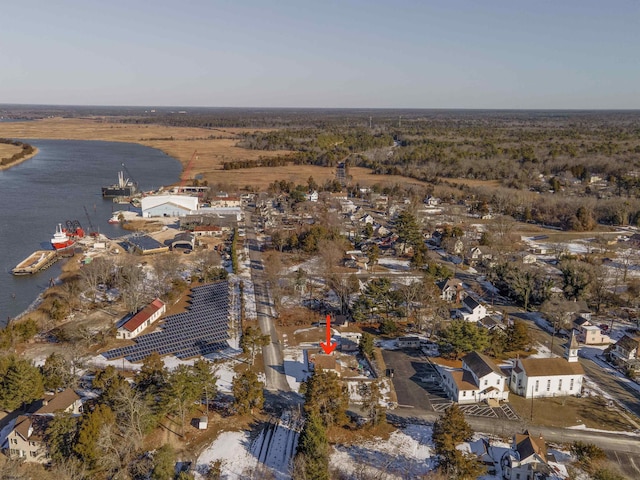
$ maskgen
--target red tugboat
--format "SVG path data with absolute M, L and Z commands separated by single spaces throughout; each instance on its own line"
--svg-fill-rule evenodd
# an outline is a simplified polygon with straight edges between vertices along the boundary
M 66 228 L 63 228 L 61 223 L 56 227 L 56 231 L 51 240 L 51 244 L 55 250 L 62 250 L 73 246 L 79 238 L 83 238 L 85 234 L 80 224 L 77 220 L 71 221 L 66 221 Z

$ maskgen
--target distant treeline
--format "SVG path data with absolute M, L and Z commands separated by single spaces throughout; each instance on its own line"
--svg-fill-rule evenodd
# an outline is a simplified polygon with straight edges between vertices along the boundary
M 34 152 L 34 148 L 30 145 L 19 141 L 8 139 L 0 138 L 0 143 L 13 145 L 21 148 L 21 150 L 10 157 L 6 158 L 2 158 L 0 161 L 0 166 L 6 166 L 18 161 L 30 155 Z

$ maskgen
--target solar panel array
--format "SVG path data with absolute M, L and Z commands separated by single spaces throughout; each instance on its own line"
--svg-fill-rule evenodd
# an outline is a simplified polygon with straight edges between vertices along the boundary
M 229 292 L 227 282 L 219 282 L 193 288 L 191 295 L 191 305 L 187 311 L 166 317 L 160 331 L 139 336 L 134 340 L 137 344 L 124 347 L 113 349 L 102 354 L 106 359 L 114 359 L 124 357 L 131 362 L 140 362 L 154 352 L 164 355 L 172 354 L 181 359 L 185 359 L 200 355 L 204 355 L 228 348 L 226 340 L 230 338 L 228 331 Z

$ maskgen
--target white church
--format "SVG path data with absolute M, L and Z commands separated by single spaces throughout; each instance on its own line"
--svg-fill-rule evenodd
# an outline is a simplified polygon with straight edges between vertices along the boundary
M 584 371 L 578 360 L 579 345 L 573 333 L 570 340 L 565 346 L 565 353 L 564 358 L 539 358 L 517 359 L 511 373 L 510 384 L 510 390 L 516 394 L 528 398 L 532 398 L 575 395 L 581 393 Z

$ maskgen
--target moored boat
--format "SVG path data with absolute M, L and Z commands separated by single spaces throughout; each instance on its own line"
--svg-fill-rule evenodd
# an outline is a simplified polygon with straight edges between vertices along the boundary
M 71 221 L 67 220 L 65 229 L 60 222 L 57 226 L 56 230 L 51 240 L 51 244 L 55 250 L 62 250 L 73 246 L 78 238 L 82 238 L 86 235 L 80 224 L 77 220 Z

